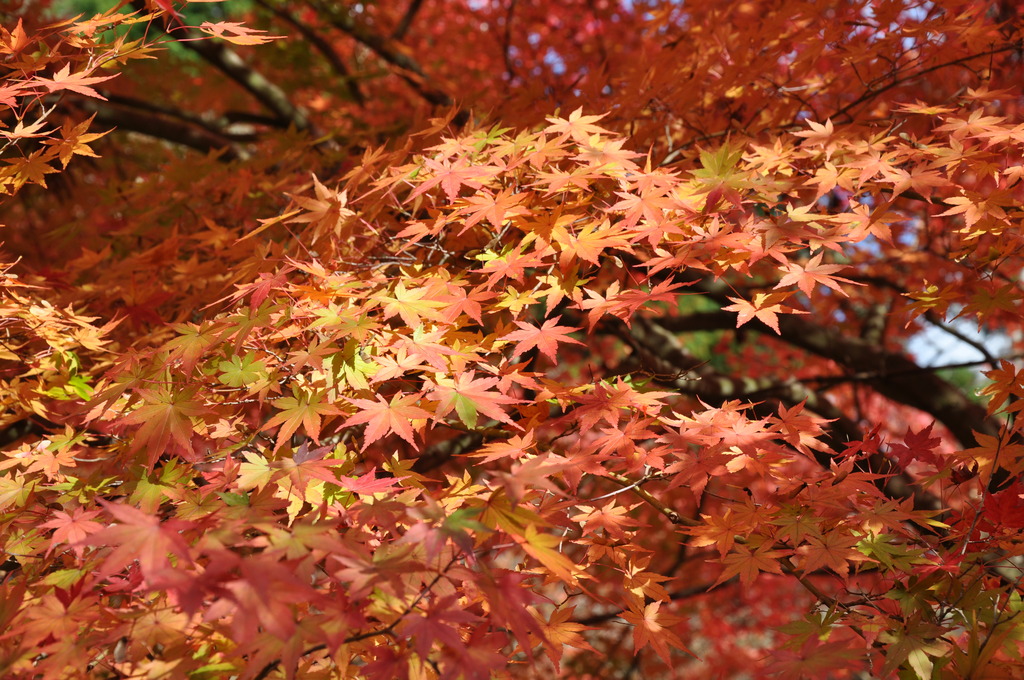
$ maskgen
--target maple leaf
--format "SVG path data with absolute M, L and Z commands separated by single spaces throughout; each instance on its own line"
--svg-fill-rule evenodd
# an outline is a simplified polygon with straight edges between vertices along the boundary
M 447 306 L 447 301 L 435 299 L 423 298 L 431 292 L 427 287 L 415 288 L 406 288 L 404 281 L 399 281 L 391 295 L 380 295 L 379 299 L 384 303 L 383 310 L 385 320 L 398 315 L 409 328 L 418 328 L 423 318 L 434 321 L 444 321 L 444 313 L 438 310 Z
M 90 87 L 90 85 L 113 79 L 117 74 L 106 76 L 88 76 L 88 71 L 70 74 L 70 64 L 65 64 L 51 79 L 37 78 L 36 82 L 40 84 L 50 93 L 62 90 L 69 90 L 90 97 L 106 101 L 106 98 Z
M 981 390 L 978 395 L 991 397 L 987 408 L 989 415 L 995 413 L 1011 396 L 1015 397 L 1013 405 L 1024 404 L 1024 369 L 1018 370 L 1014 364 L 1005 359 L 1001 359 L 999 368 L 984 373 L 985 377 L 993 382 Z
M 264 457 L 254 452 L 248 451 L 243 453 L 244 461 L 238 467 L 238 476 L 235 483 L 239 490 L 244 491 L 255 488 L 260 490 L 283 475 L 279 470 Z
M 325 458 L 326 454 L 333 450 L 333 446 L 327 446 L 310 449 L 308 440 L 303 442 L 290 458 L 286 456 L 273 465 L 290 479 L 291 488 L 304 497 L 308 484 L 312 478 L 338 485 L 338 477 L 331 468 L 346 465 L 346 460 L 339 458 Z
M 584 532 L 589 532 L 599 528 L 607 532 L 611 536 L 620 540 L 629 540 L 625 529 L 638 526 L 639 522 L 630 516 L 631 508 L 624 506 L 618 506 L 613 503 L 601 508 L 580 505 L 578 509 L 582 512 L 570 518 L 572 521 L 582 523 Z
M 524 353 L 535 347 L 542 353 L 553 361 L 557 361 L 557 347 L 559 343 L 569 343 L 583 345 L 584 343 L 569 337 L 568 333 L 580 330 L 580 328 L 557 325 L 557 319 L 547 319 L 540 327 L 538 327 L 526 322 L 515 321 L 521 330 L 515 331 L 500 338 L 505 341 L 518 341 L 512 356 L 514 357 Z
M 342 228 L 356 213 L 348 208 L 348 199 L 346 191 L 332 191 L 322 184 L 314 173 L 313 178 L 316 199 L 298 195 L 291 196 L 292 200 L 301 208 L 306 211 L 288 219 L 288 223 L 310 223 L 315 229 L 325 229 L 336 236 L 340 236 Z
M 772 550 L 770 544 L 765 544 L 757 547 L 753 550 L 745 544 L 735 544 L 730 553 L 722 560 L 725 567 L 712 587 L 716 587 L 738 574 L 743 585 L 750 586 L 759 573 L 766 572 L 781 574 L 782 568 L 779 559 L 786 556 L 786 551 Z
M 720 555 L 724 558 L 735 544 L 736 536 L 743 533 L 747 528 L 743 524 L 737 514 L 729 508 L 722 513 L 711 515 L 700 515 L 706 524 L 691 528 L 687 531 L 692 537 L 690 544 L 694 547 L 699 547 L 715 545 Z
M 285 38 L 282 36 L 268 35 L 265 31 L 247 28 L 240 23 L 223 21 L 218 23 L 204 22 L 199 26 L 200 31 L 238 45 L 260 45 L 275 40 Z
M 480 189 L 483 185 L 483 181 L 497 173 L 499 168 L 488 166 L 471 165 L 467 158 L 457 158 L 454 163 L 447 159 L 437 161 L 427 158 L 424 162 L 424 166 L 433 172 L 409 194 L 410 200 L 428 191 L 435 186 L 440 185 L 449 201 L 453 202 L 458 196 L 462 185 L 475 189 Z
M 282 411 L 271 418 L 264 424 L 263 429 L 269 429 L 277 425 L 281 425 L 276 441 L 274 450 L 279 449 L 284 442 L 295 433 L 301 424 L 306 432 L 317 444 L 319 440 L 322 415 L 341 415 L 342 411 L 329 403 L 324 403 L 325 396 L 323 391 L 304 391 L 296 386 L 293 390 L 293 396 L 277 399 L 274 405 Z
M 477 621 L 478 617 L 460 607 L 457 602 L 458 598 L 455 594 L 433 599 L 425 611 L 405 616 L 401 621 L 399 627 L 403 634 L 413 638 L 414 648 L 421 658 L 427 658 L 437 642 L 456 652 L 465 651 L 465 644 L 457 627 L 449 624 L 465 624 Z
M 807 118 L 806 122 L 811 130 L 791 133 L 797 137 L 802 137 L 809 146 L 825 146 L 827 155 L 826 157 L 830 157 L 832 152 L 835 148 L 835 144 L 828 144 L 835 133 L 834 126 L 831 119 L 827 119 L 824 125 L 818 123 Z
M 142 425 L 134 434 L 132 446 L 136 449 L 146 446 L 149 456 L 149 466 L 153 465 L 161 455 L 165 453 L 167 446 L 172 439 L 188 452 L 193 452 L 191 441 L 193 429 L 191 418 L 203 415 L 208 409 L 195 398 L 196 388 L 174 389 L 140 390 L 139 394 L 144 404 L 122 418 L 125 423 Z
M 541 266 L 545 262 L 536 251 L 524 252 L 522 243 L 507 249 L 501 255 L 491 252 L 484 253 L 477 256 L 477 259 L 485 262 L 484 266 L 475 271 L 491 273 L 485 286 L 489 288 L 502 278 L 511 278 L 518 281 L 523 281 L 526 268 Z
M 46 123 L 46 119 L 40 119 L 34 123 L 26 125 L 23 120 L 18 122 L 13 131 L 0 131 L 0 135 L 9 139 L 25 139 L 43 137 L 47 137 L 53 130 L 41 130 Z
M 208 349 L 216 343 L 218 327 L 211 322 L 207 321 L 201 325 L 189 324 L 175 324 L 170 327 L 180 335 L 163 345 L 162 350 L 170 352 L 169 358 L 173 361 L 181 361 L 182 369 L 187 373 L 191 372 Z
M 779 288 L 791 285 L 795 283 L 804 294 L 810 297 L 816 284 L 824 285 L 848 297 L 847 293 L 840 287 L 839 282 L 855 285 L 866 285 L 843 278 L 830 276 L 836 272 L 845 269 L 847 265 L 826 265 L 820 264 L 825 251 L 820 251 L 804 265 L 790 262 L 786 263 L 787 273 L 774 288 Z
M 779 329 L 777 315 L 781 313 L 798 314 L 805 314 L 809 312 L 783 307 L 781 303 L 788 297 L 789 293 L 756 293 L 752 301 L 730 297 L 734 304 L 721 308 L 727 311 L 734 311 L 738 312 L 737 329 L 752 319 L 756 318 L 774 330 L 777 334 L 781 334 Z
M 370 468 L 367 472 L 358 477 L 339 476 L 334 483 L 354 493 L 361 494 L 373 494 L 382 493 L 394 490 L 399 481 L 406 478 L 409 473 L 378 478 L 376 474 L 376 468 Z
M 601 255 L 604 250 L 613 248 L 632 253 L 632 249 L 628 239 L 620 228 L 611 226 L 607 219 L 598 223 L 586 226 L 577 234 L 570 233 L 559 256 L 559 262 L 564 269 L 568 266 L 574 256 L 594 264 L 599 264 Z
M 217 379 L 224 384 L 234 387 L 250 386 L 267 377 L 267 367 L 263 361 L 256 361 L 254 352 L 249 352 L 243 357 L 236 355 L 231 357 L 228 361 L 223 361 L 218 364 L 218 370 L 222 373 Z
M 458 374 L 454 379 L 439 377 L 432 383 L 428 382 L 429 391 L 426 396 L 439 402 L 435 417 L 439 419 L 445 417 L 454 409 L 464 424 L 470 428 L 476 428 L 478 412 L 497 421 L 511 424 L 513 422 L 500 406 L 504 404 L 512 404 L 521 401 L 488 389 L 501 382 L 499 378 L 493 377 L 474 378 L 475 373 L 470 371 Z
M 651 302 L 675 302 L 679 295 L 673 291 L 692 284 L 691 282 L 680 283 L 667 279 L 656 284 L 649 292 L 632 288 L 620 291 L 619 281 L 613 281 L 603 295 L 588 289 L 582 289 L 591 299 L 580 302 L 580 308 L 588 311 L 588 333 L 592 332 L 597 323 L 603 315 L 609 314 L 624 321 L 627 327 L 631 327 L 632 318 L 640 308 Z
M 65 169 L 74 155 L 80 155 L 90 157 L 98 157 L 89 143 L 107 135 L 111 130 L 98 133 L 86 133 L 96 115 L 95 113 L 87 119 L 76 124 L 70 120 L 66 121 L 61 129 L 62 140 L 47 140 L 45 143 L 55 148 L 62 165 Z
M 6 28 L 0 27 L 0 43 L 3 47 L 2 52 L 11 55 L 17 55 L 23 50 L 30 45 L 32 41 L 24 30 L 23 19 L 19 17 L 17 25 L 14 29 L 9 32 Z
M 102 530 L 106 525 L 92 519 L 100 515 L 100 511 L 87 511 L 81 507 L 73 509 L 70 514 L 63 511 L 54 511 L 54 518 L 46 522 L 39 524 L 39 528 L 51 528 L 55 530 L 51 539 L 47 554 L 51 553 L 60 543 L 68 543 L 75 554 L 80 560 L 83 555 L 85 546 L 80 543 L 90 535 Z
M 889 448 L 889 453 L 896 458 L 901 468 L 905 468 L 913 462 L 918 461 L 934 464 L 937 460 L 935 449 L 942 443 L 942 439 L 931 434 L 934 423 L 916 433 L 909 429 L 904 437 L 903 443 L 890 443 Z
M 577 160 L 586 162 L 591 169 L 599 169 L 605 173 L 618 171 L 623 174 L 639 170 L 639 166 L 632 161 L 642 155 L 621 148 L 626 144 L 626 139 L 603 139 L 598 135 L 591 135 L 586 141 L 580 144 L 580 153 L 575 156 Z
M 530 211 L 520 204 L 529 198 L 529 194 L 524 192 L 515 193 L 512 188 L 508 188 L 495 195 L 486 191 L 482 191 L 465 199 L 468 205 L 459 209 L 459 213 L 469 215 L 465 222 L 464 231 L 484 219 L 497 229 L 501 228 L 506 219 L 516 216 L 529 215 Z
M 583 115 L 581 106 L 571 113 L 568 119 L 553 117 L 545 118 L 550 124 L 543 132 L 548 133 L 554 133 L 556 137 L 553 143 L 558 144 L 571 137 L 576 143 L 586 143 L 590 140 L 592 135 L 613 134 L 609 131 L 594 124 L 608 114 L 592 115 Z
M 667 664 L 671 665 L 671 656 L 669 646 L 681 650 L 687 654 L 694 656 L 692 652 L 685 647 L 679 637 L 670 628 L 681 623 L 682 618 L 659 611 L 663 602 L 657 601 L 646 605 L 642 611 L 623 611 L 619 616 L 634 626 L 633 634 L 634 648 L 634 654 L 648 645 L 652 646 L 660 658 Z
M 555 609 L 547 620 L 532 606 L 527 608 L 540 625 L 542 633 L 541 641 L 545 647 L 545 652 L 558 673 L 565 647 L 597 653 L 596 649 L 585 640 L 580 633 L 587 630 L 595 630 L 595 628 L 571 621 L 576 608 L 572 606 Z
M 83 544 L 101 546 L 116 546 L 113 552 L 106 557 L 100 573 L 101 578 L 117 573 L 137 559 L 144 574 L 154 574 L 170 565 L 170 555 L 176 557 L 180 566 L 191 562 L 190 550 L 181 533 L 194 525 L 190 522 L 176 519 L 164 520 L 157 516 L 145 513 L 134 507 L 98 499 L 96 500 L 116 522 L 82 540 Z
M 868 558 L 856 548 L 861 539 L 849 533 L 838 531 L 832 531 L 820 536 L 808 536 L 806 545 L 802 546 L 798 552 L 805 557 L 801 568 L 808 574 L 821 568 L 829 568 L 845 580 L 849 574 L 849 562 L 862 562 Z
M 49 165 L 48 160 L 52 159 L 52 155 L 44 155 L 44 150 L 40 149 L 31 153 L 28 157 L 8 159 L 4 161 L 10 165 L 10 171 L 13 175 L 15 190 L 19 189 L 27 182 L 35 183 L 46 189 L 45 175 L 59 172 L 56 168 Z
M 535 445 L 534 436 L 534 430 L 530 429 L 523 435 L 516 435 L 506 440 L 492 442 L 482 447 L 470 455 L 482 459 L 481 464 L 505 458 L 516 460 L 530 453 Z
M 413 420 L 429 420 L 435 416 L 414 404 L 421 398 L 420 394 L 405 394 L 398 391 L 388 403 L 383 395 L 376 394 L 377 401 L 357 398 L 347 398 L 348 401 L 359 408 L 360 412 L 350 417 L 343 424 L 343 428 L 364 423 L 368 425 L 364 434 L 363 451 L 372 443 L 389 433 L 394 432 L 411 445 L 416 446 L 412 425 Z
M 534 524 L 528 524 L 523 535 L 514 537 L 527 553 L 542 563 L 550 573 L 567 583 L 576 584 L 578 575 L 582 571 L 578 566 L 557 549 L 563 543 L 558 537 L 538 532 Z

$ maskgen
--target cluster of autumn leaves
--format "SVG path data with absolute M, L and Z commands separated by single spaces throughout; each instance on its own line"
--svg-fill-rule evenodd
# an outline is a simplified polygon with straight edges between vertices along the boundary
M 686 606 L 688 598 L 714 612 L 718 591 L 777 598 L 771 670 L 786 678 L 869 670 L 880 676 L 966 677 L 1013 667 L 1019 655 L 1020 445 L 1014 419 L 1024 377 L 1008 360 L 991 369 L 976 443 L 953 440 L 960 424 L 933 395 L 882 393 L 874 418 L 890 415 L 903 431 L 878 423 L 855 440 L 840 437 L 859 401 L 854 390 L 823 390 L 850 378 L 801 319 L 840 319 L 851 295 L 870 304 L 880 278 L 907 291 L 892 324 L 955 311 L 987 325 L 1019 322 L 1020 168 L 1020 126 L 984 111 L 1004 94 L 978 89 L 947 107 L 901 104 L 903 125 L 834 125 L 830 120 L 778 135 L 772 143 L 709 142 L 691 163 L 664 168 L 580 109 L 531 128 L 457 127 L 440 118 L 416 150 L 372 150 L 341 176 L 304 178 L 278 213 L 228 228 L 209 221 L 196 241 L 215 254 L 225 241 L 250 250 L 219 283 L 230 286 L 169 326 L 137 309 L 124 318 L 94 318 L 55 289 L 19 279 L 13 262 L 4 271 L 0 390 L 9 441 L 0 457 L 0 542 L 7 556 L 0 593 L 0 671 L 10 677 L 303 678 L 487 677 L 630 672 L 635 653 L 654 677 L 698 654 L 713 624 Z M 14 192 L 45 178 L 98 138 L 86 119 L 51 134 L 44 118 L 4 132 L 13 143 L 46 137 L 4 170 L 3 185 Z M 75 68 L 4 85 L 10 104 L 52 83 L 91 97 L 92 64 L 139 52 L 143 45 L 88 43 L 92 24 L 78 24 L 50 54 L 81 50 Z M 739 382 L 683 341 L 685 324 L 702 333 L 751 328 L 759 341 L 718 346 L 750 370 Z M 939 286 L 912 279 L 898 255 L 931 237 L 950 256 L 928 265 Z M 145 260 L 184 268 L 177 239 Z M 895 350 L 847 340 L 840 350 L 889 358 Z M 18 59 L 30 39 L 16 30 L 4 36 L 5 54 Z M 907 198 L 925 207 L 925 226 L 904 208 Z M 790 380 L 761 383 L 775 363 Z M 82 271 L 111 254 L 83 254 Z M 624 622 L 632 650 L 613 639 Z M 901 410 L 899 399 L 933 418 Z

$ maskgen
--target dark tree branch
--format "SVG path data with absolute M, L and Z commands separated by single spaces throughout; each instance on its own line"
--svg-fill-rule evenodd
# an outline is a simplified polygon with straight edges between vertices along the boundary
M 384 61 L 398 69 L 397 75 L 407 82 L 424 100 L 436 106 L 449 107 L 454 105 L 454 100 L 445 93 L 428 85 L 428 78 L 419 63 L 412 57 L 396 48 L 392 41 L 375 33 L 356 23 L 351 14 L 319 1 L 315 4 L 336 28 L 350 36 L 368 48 Z M 464 121 L 468 116 L 461 112 L 455 119 Z
M 824 326 L 807 321 L 795 315 L 779 315 L 779 335 L 759 321 L 751 321 L 747 326 L 794 346 L 836 362 L 853 374 L 885 376 L 864 381 L 885 397 L 928 413 L 945 425 L 965 447 L 975 444 L 973 430 L 993 434 L 999 431 L 998 423 L 989 417 L 982 406 L 970 400 L 957 388 L 930 370 L 921 367 L 904 354 L 891 351 L 858 338 L 846 336 Z M 659 319 L 658 323 L 670 331 L 681 332 L 700 330 L 728 330 L 736 328 L 736 316 L 729 312 L 719 311 Z
M 401 41 L 408 32 L 415 18 L 422 6 L 424 0 L 411 0 L 406 10 L 398 24 L 392 33 L 391 38 L 396 41 Z
M 887 84 L 876 89 L 869 89 L 854 100 L 830 114 L 827 118 L 834 120 L 841 116 L 846 115 L 852 120 L 852 116 L 848 116 L 850 111 L 860 105 L 868 102 L 887 91 L 931 73 L 948 67 L 963 66 L 972 61 L 1002 53 L 1021 49 L 1023 43 L 1019 40 L 989 50 L 944 62 L 922 69 L 913 72 L 899 78 L 894 78 Z
M 718 403 L 735 399 L 755 401 L 776 400 L 788 408 L 802 403 L 812 412 L 830 421 L 825 428 L 824 443 L 828 445 L 828 450 L 814 452 L 816 461 L 827 470 L 835 458 L 837 452 L 843 451 L 850 442 L 864 439 L 859 426 L 820 394 L 795 379 L 782 381 L 772 378 L 733 377 L 723 376 L 687 353 L 678 339 L 657 321 L 641 318 L 635 320 L 631 330 L 627 331 L 623 324 L 618 323 L 620 336 L 633 347 L 641 361 L 653 363 L 658 367 L 653 379 L 682 393 L 695 395 L 707 403 Z M 913 499 L 915 509 L 936 510 L 942 507 L 941 500 L 914 484 L 913 480 L 882 454 L 876 454 L 859 466 L 865 471 L 885 476 L 877 483 L 880 490 L 893 499 Z M 772 415 L 772 409 L 766 402 L 754 405 L 754 411 L 760 415 Z M 679 375 L 668 380 L 664 376 L 674 371 Z
M 414 472 L 421 473 L 430 471 L 440 467 L 455 456 L 474 450 L 482 444 L 484 440 L 483 434 L 476 432 L 469 432 L 435 444 L 424 450 L 417 458 L 412 468 Z
M 245 140 L 224 133 L 213 131 L 206 126 L 197 124 L 183 117 L 173 117 L 149 110 L 113 103 L 106 103 L 90 98 L 77 103 L 88 114 L 95 114 L 96 123 L 136 132 L 184 146 L 206 153 L 222 150 L 221 160 L 230 161 L 245 157 L 245 151 L 237 146 L 237 142 Z
M 295 28 L 326 60 L 343 83 L 351 97 L 359 106 L 364 106 L 366 102 L 365 98 L 355 79 L 336 50 L 319 34 L 310 27 L 283 9 L 275 6 L 266 0 L 255 0 L 258 4 L 271 12 L 281 19 Z
M 190 49 L 247 91 L 263 106 L 272 112 L 279 118 L 301 130 L 310 130 L 310 123 L 306 114 L 302 109 L 292 104 L 284 90 L 246 63 L 237 53 L 220 42 L 213 42 L 210 37 L 186 27 L 175 17 L 165 17 L 165 23 L 160 28 L 186 48 Z M 133 7 L 140 10 L 146 9 L 143 0 L 132 0 Z

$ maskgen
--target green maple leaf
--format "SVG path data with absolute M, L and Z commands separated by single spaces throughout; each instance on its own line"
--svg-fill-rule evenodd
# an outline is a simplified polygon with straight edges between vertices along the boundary
M 221 383 L 234 387 L 242 387 L 256 384 L 267 377 L 267 367 L 263 361 L 257 361 L 253 352 L 249 352 L 243 357 L 236 355 L 227 360 L 219 363 L 218 368 L 222 374 L 217 378 Z

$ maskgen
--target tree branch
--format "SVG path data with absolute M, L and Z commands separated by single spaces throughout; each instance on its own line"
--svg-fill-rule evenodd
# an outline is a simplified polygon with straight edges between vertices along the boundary
M 311 126 L 305 111 L 292 104 L 284 90 L 246 63 L 237 53 L 220 42 L 211 41 L 209 37 L 186 27 L 176 17 L 166 16 L 164 24 L 158 26 L 183 46 L 191 50 L 245 89 L 262 105 L 281 119 L 301 130 L 309 130 Z M 145 5 L 144 0 L 132 0 L 132 6 L 143 11 Z
M 411 0 L 406 10 L 391 36 L 392 40 L 401 41 L 408 32 L 415 18 L 422 6 L 424 0 Z
M 365 98 L 355 79 L 335 49 L 320 35 L 307 25 L 282 8 L 274 6 L 267 0 L 255 0 L 258 4 L 295 28 L 327 61 L 345 86 L 353 100 L 360 106 L 364 106 L 366 102 Z
M 779 335 L 759 321 L 753 320 L 747 326 L 787 343 L 836 362 L 855 374 L 884 376 L 865 380 L 873 389 L 890 399 L 928 413 L 944 424 L 965 447 L 975 443 L 973 431 L 992 433 L 998 432 L 998 424 L 987 415 L 983 407 L 967 398 L 960 390 L 930 370 L 921 367 L 904 354 L 890 351 L 857 338 L 843 335 L 824 326 L 812 323 L 793 315 L 779 315 Z M 729 330 L 735 328 L 735 315 L 724 310 L 660 319 L 656 322 L 672 332 L 702 330 Z
M 194 149 L 206 153 L 222 150 L 221 159 L 227 161 L 243 158 L 248 154 L 236 143 L 242 140 L 232 135 L 215 131 L 204 125 L 199 125 L 183 116 L 175 117 L 154 111 L 152 107 L 140 108 L 112 100 L 108 103 L 90 98 L 75 103 L 88 114 L 95 114 L 96 123 L 136 132 Z
M 370 31 L 356 23 L 348 12 L 340 12 L 334 7 L 319 1 L 315 5 L 337 29 L 347 34 L 368 48 L 389 64 L 400 70 L 396 74 L 407 82 L 422 98 L 433 105 L 447 107 L 454 105 L 454 100 L 445 93 L 427 85 L 428 78 L 420 65 L 414 58 L 395 48 L 390 40 Z M 465 120 L 468 116 L 461 112 L 456 119 Z

